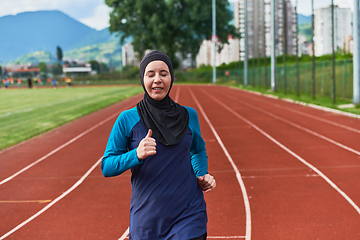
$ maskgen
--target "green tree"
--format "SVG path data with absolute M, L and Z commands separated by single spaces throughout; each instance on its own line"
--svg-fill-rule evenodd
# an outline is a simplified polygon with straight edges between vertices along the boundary
M 92 70 L 94 70 L 98 72 L 96 73 L 100 73 L 100 65 L 98 61 L 94 60 L 90 60 L 89 62 L 91 65 Z
M 38 68 L 40 68 L 40 71 L 46 74 L 47 72 L 47 64 L 45 62 L 41 62 L 38 64 Z
M 54 75 L 58 75 L 62 73 L 62 65 L 59 63 L 54 63 L 52 67 L 52 72 Z
M 173 62 L 174 66 L 179 65 L 175 55 L 178 51 L 185 58 L 189 53 L 194 61 L 201 45 L 204 39 L 211 40 L 212 32 L 212 6 L 211 1 L 207 0 L 105 0 L 105 3 L 113 9 L 110 15 L 110 32 L 118 32 L 121 36 L 121 44 L 127 37 L 132 37 L 134 49 L 141 59 L 147 49 L 156 49 L 165 52 Z M 232 14 L 228 8 L 229 0 L 216 0 L 216 28 L 218 40 L 222 43 L 218 47 L 221 49 L 223 44 L 228 42 L 228 36 L 231 35 L 236 38 L 238 34 L 234 26 L 229 23 L 232 19 Z
M 62 63 L 63 55 L 63 54 L 62 50 L 60 46 L 57 46 L 56 50 L 57 48 L 56 55 L 57 53 L 57 58 L 60 64 Z

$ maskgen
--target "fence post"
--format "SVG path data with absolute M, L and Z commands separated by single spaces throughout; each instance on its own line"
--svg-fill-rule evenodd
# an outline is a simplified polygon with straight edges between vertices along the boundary
M 354 49 L 353 60 L 353 101 L 354 104 L 360 104 L 360 69 L 359 65 L 360 61 L 360 41 L 359 34 L 360 36 L 360 31 L 359 27 L 360 27 L 359 19 L 360 17 L 359 0 L 353 0 L 354 6 L 354 14 L 353 29 L 353 33 L 354 37 L 353 40 L 354 44 L 353 49 Z
M 344 74 L 343 89 L 343 97 L 345 100 L 346 96 L 346 92 L 347 76 L 347 59 L 345 59 L 344 62 Z

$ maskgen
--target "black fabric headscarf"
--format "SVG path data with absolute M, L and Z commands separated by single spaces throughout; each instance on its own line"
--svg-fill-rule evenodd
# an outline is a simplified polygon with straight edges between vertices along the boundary
M 159 51 L 152 51 L 144 56 L 140 64 L 140 76 L 142 85 L 145 92 L 143 99 L 137 105 L 137 110 L 142 122 L 148 130 L 151 129 L 153 133 L 153 137 L 158 141 L 164 145 L 174 145 L 179 143 L 183 138 L 188 130 L 189 116 L 186 109 L 171 99 L 169 95 L 174 79 L 173 67 L 170 58 L 165 54 Z M 144 83 L 145 68 L 150 62 L 160 60 L 166 63 L 169 69 L 171 76 L 171 83 L 169 91 L 164 99 L 160 100 L 155 100 L 150 97 L 146 90 Z

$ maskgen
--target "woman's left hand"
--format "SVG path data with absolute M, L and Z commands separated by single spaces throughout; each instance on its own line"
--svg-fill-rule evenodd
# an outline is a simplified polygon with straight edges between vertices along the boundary
M 197 177 L 197 179 L 198 183 L 204 192 L 207 193 L 214 189 L 216 186 L 216 182 L 214 178 L 214 177 L 209 174 L 205 174 L 207 175 Z

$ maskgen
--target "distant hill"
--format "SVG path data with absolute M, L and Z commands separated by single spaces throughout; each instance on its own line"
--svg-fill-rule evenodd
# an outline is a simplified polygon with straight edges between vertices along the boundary
M 44 51 L 56 54 L 56 46 L 60 46 L 64 52 L 89 45 L 98 44 L 116 40 L 115 36 L 110 34 L 108 28 L 98 31 L 87 26 L 59 11 L 37 11 L 35 12 L 26 12 L 8 16 L 0 17 L 1 34 L 0 41 L 0 62 L 5 63 L 18 58 L 26 54 L 39 51 Z
M 121 66 L 122 62 L 121 46 L 118 40 L 103 43 L 95 44 L 70 50 L 63 53 L 63 60 L 71 62 L 73 61 L 80 62 L 89 62 L 90 60 L 94 60 L 105 63 L 111 67 L 118 68 Z M 58 62 L 56 54 L 48 51 L 37 51 L 30 53 L 26 54 L 14 60 L 7 63 L 9 65 L 32 63 L 32 64 L 37 65 L 41 62 L 48 64 Z
M 312 22 L 312 16 L 310 15 L 311 16 L 307 16 L 300 14 L 298 14 L 298 25 L 302 25 L 307 24 Z
M 301 35 L 305 36 L 308 41 L 311 41 L 312 31 L 311 25 L 312 23 L 312 16 L 305 16 L 301 14 L 298 14 L 298 23 L 299 35 Z

